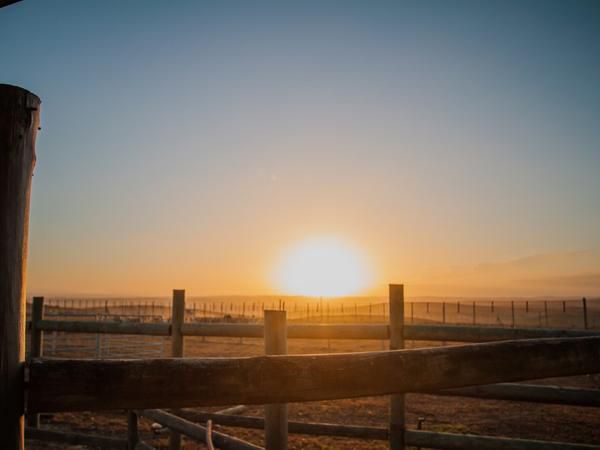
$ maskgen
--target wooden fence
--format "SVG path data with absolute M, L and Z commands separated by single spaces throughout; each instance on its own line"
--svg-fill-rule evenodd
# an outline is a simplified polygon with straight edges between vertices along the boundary
M 135 416 L 150 418 L 172 429 L 170 448 L 179 448 L 181 434 L 199 440 L 206 439 L 206 427 L 189 423 L 189 419 L 212 420 L 217 423 L 266 429 L 267 448 L 284 448 L 288 432 L 390 440 L 391 449 L 412 445 L 436 448 L 600 448 L 574 444 L 405 430 L 403 394 L 407 392 L 421 392 L 482 398 L 600 407 L 600 390 L 506 383 L 523 380 L 600 372 L 600 331 L 404 324 L 402 286 L 392 285 L 390 291 L 390 325 L 293 324 L 285 327 L 285 311 L 266 311 L 265 324 L 244 324 L 184 323 L 185 293 L 180 290 L 174 291 L 171 324 L 58 321 L 44 319 L 43 297 L 34 298 L 30 325 L 32 358 L 28 365 L 28 436 L 66 442 L 102 442 L 109 447 L 119 447 L 127 440 L 105 441 L 105 437 L 53 432 L 39 429 L 36 414 L 40 412 L 127 409 Z M 281 355 L 248 358 L 123 360 L 40 360 L 43 331 L 90 333 L 143 334 L 172 337 L 172 357 L 183 357 L 184 336 L 265 337 L 267 355 Z M 390 395 L 390 427 L 381 428 L 288 422 L 284 404 L 291 402 L 349 398 L 372 395 Z M 390 348 L 396 351 L 347 354 L 285 356 L 286 338 L 333 339 L 390 339 Z M 265 410 L 267 419 L 177 410 L 170 414 L 156 409 L 238 404 L 273 404 Z M 400 350 L 407 339 L 439 341 L 480 342 L 476 345 Z M 253 448 L 251 444 L 229 437 L 222 438 L 212 433 L 215 446 L 222 448 Z M 138 446 L 148 445 L 132 438 Z

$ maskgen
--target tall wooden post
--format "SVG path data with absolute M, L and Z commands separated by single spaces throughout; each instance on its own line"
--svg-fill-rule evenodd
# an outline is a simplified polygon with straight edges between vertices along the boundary
M 32 304 L 30 338 L 30 349 L 29 358 L 38 358 L 42 356 L 43 350 L 43 335 L 42 331 L 38 326 L 39 321 L 43 320 L 44 316 L 44 297 L 34 297 Z M 27 416 L 27 425 L 31 427 L 39 427 L 39 414 L 32 414 Z
M 184 341 L 181 329 L 184 322 L 185 304 L 185 290 L 173 290 L 171 322 L 171 356 L 175 358 L 179 358 L 183 357 L 184 351 Z M 179 450 L 181 447 L 181 435 L 175 431 L 171 431 L 169 441 L 169 450 Z
M 265 450 L 283 450 L 287 449 L 288 434 L 288 411 L 287 404 L 270 404 L 265 406 Z M 264 312 L 264 329 L 265 351 L 266 355 L 283 355 L 287 354 L 287 336 L 286 315 L 285 311 L 268 310 Z
M 588 329 L 588 322 L 587 305 L 587 301 L 585 297 L 583 298 L 582 299 L 583 317 L 584 325 L 584 329 Z
M 390 316 L 389 320 L 390 338 L 390 350 L 404 349 L 404 294 L 403 285 L 389 284 L 389 304 Z M 394 450 L 405 449 L 405 444 L 404 434 L 405 428 L 405 398 L 404 394 L 390 395 L 390 414 L 389 437 L 389 443 L 390 449 Z
M 25 299 L 30 190 L 35 158 L 35 143 L 39 122 L 40 99 L 33 94 L 19 87 L 0 84 L 0 433 L 3 450 L 24 449 L 24 388 L 23 384 L 25 352 L 25 334 L 26 308 Z

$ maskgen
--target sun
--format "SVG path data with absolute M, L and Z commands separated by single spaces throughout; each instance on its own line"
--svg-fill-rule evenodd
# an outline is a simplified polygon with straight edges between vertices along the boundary
M 369 268 L 363 256 L 358 250 L 340 239 L 331 237 L 319 237 L 306 239 L 296 244 L 286 251 L 275 271 L 275 281 L 278 288 L 287 294 L 320 297 L 336 297 L 357 294 L 367 288 L 371 278 Z

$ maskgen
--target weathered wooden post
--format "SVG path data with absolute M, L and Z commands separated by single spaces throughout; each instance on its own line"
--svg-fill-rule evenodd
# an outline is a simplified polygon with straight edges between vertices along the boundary
M 43 320 L 44 316 L 44 297 L 33 297 L 31 316 L 30 343 L 30 349 L 29 358 L 38 358 L 42 356 L 43 348 L 43 336 L 42 331 L 38 326 L 39 321 Z M 31 427 L 39 427 L 39 414 L 31 414 L 27 416 L 27 425 Z
M 511 301 L 511 310 L 512 328 L 516 327 L 515 326 L 515 310 L 514 301 Z
M 287 404 L 270 404 L 265 406 L 265 450 L 283 450 L 287 449 L 288 434 L 288 411 Z M 265 352 L 268 355 L 283 355 L 287 354 L 287 337 L 286 312 L 278 310 L 266 310 L 264 313 L 264 330 Z
M 583 317 L 584 325 L 584 329 L 587 329 L 588 327 L 588 322 L 587 305 L 587 301 L 585 297 L 583 298 L 582 299 Z
M 30 193 L 33 170 L 35 163 L 35 144 L 39 121 L 40 98 L 28 91 L 15 86 L 0 84 L 0 273 L 0 433 L 3 450 L 24 449 L 24 400 L 23 371 L 25 356 L 25 332 L 26 310 L 25 297 Z
M 173 289 L 171 323 L 171 356 L 175 358 L 179 358 L 183 357 L 184 351 L 184 341 L 181 329 L 184 322 L 185 304 L 185 290 L 176 290 Z M 169 446 L 170 450 L 179 450 L 181 447 L 181 436 L 178 432 L 171 431 L 169 441 Z
M 403 285 L 389 284 L 389 302 L 390 316 L 389 320 L 390 338 L 390 350 L 404 349 L 404 296 Z M 405 428 L 405 398 L 404 394 L 390 395 L 390 413 L 389 436 L 389 443 L 390 449 L 394 450 L 405 449 L 405 444 L 404 434 Z
M 127 422 L 128 426 L 127 431 L 127 450 L 135 450 L 140 440 L 139 438 L 138 423 L 138 418 L 137 414 L 133 411 L 129 410 L 127 413 Z

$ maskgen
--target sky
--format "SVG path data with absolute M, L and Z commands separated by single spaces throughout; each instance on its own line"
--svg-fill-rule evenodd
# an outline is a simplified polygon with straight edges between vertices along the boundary
M 22 86 L 42 98 L 42 126 L 37 145 L 38 160 L 32 187 L 28 291 L 38 294 L 167 295 L 176 287 L 197 295 L 280 293 L 272 276 L 287 248 L 312 236 L 336 237 L 358 251 L 372 274 L 362 294 L 384 293 L 387 283 L 405 283 L 408 295 L 600 295 L 600 5 L 594 1 L 408 1 L 196 2 L 27 0 L 0 10 L 0 82 Z

